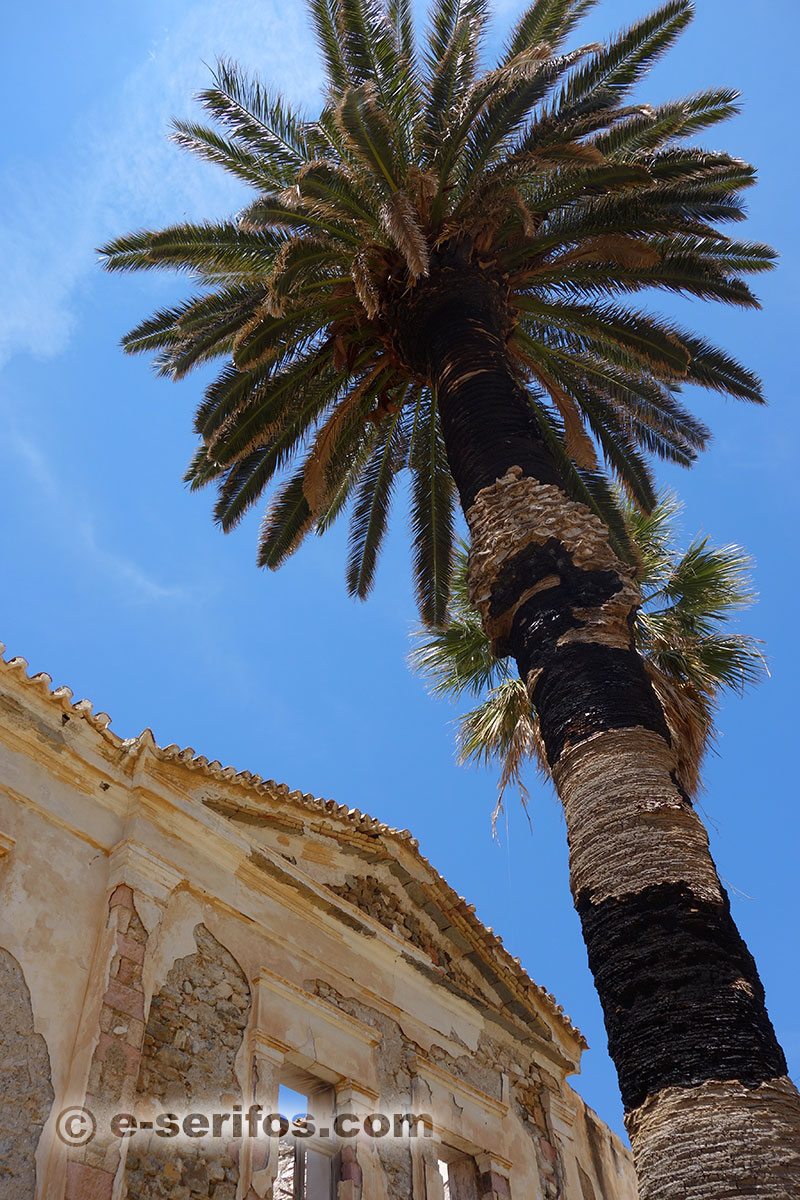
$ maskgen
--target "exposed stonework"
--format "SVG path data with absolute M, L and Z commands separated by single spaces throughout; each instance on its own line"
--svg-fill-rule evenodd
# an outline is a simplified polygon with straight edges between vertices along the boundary
M 281 1140 L 278 1151 L 278 1168 L 277 1175 L 273 1189 L 273 1200 L 293 1200 L 295 1179 L 295 1153 L 293 1145 L 287 1141 Z
M 31 1200 L 35 1187 L 35 1154 L 41 1132 L 49 1113 L 53 1098 L 48 1051 L 43 1037 L 35 1031 L 30 994 L 19 963 L 5 949 L 0 949 L 0 1195 L 5 1200 Z
M 330 890 L 368 914 L 394 933 L 422 950 L 436 966 L 441 966 L 469 987 L 464 971 L 459 972 L 455 960 L 426 928 L 420 915 L 410 911 L 393 891 L 383 886 L 374 875 L 355 877 L 347 875 L 344 884 L 329 884 Z
M 250 988 L 239 964 L 201 924 L 193 931 L 198 953 L 177 960 L 150 1006 L 137 1085 L 138 1111 L 150 1103 L 156 1112 L 171 1111 L 188 1112 L 194 1107 L 211 1110 L 241 1102 L 241 1089 L 233 1065 L 242 1042 L 251 1004 Z M 126 1160 L 127 1193 L 130 1200 L 160 1200 L 167 1196 L 177 1200 L 183 1194 L 220 1200 L 234 1200 L 239 1173 L 235 1154 L 217 1142 L 182 1144 L 178 1154 L 168 1141 L 154 1135 L 145 1148 L 139 1144 Z
M 496 1100 L 503 1100 L 504 1078 L 509 1086 L 512 1105 L 535 1149 L 540 1193 L 547 1200 L 557 1200 L 564 1195 L 564 1170 L 561 1153 L 548 1110 L 549 1093 L 547 1076 L 530 1056 L 519 1047 L 511 1047 L 496 1039 L 484 1037 L 472 1053 L 453 1057 L 437 1046 L 429 1054 L 430 1061 L 446 1067 L 449 1073 Z
M 412 1079 L 415 1072 L 415 1047 L 398 1023 L 382 1013 L 352 998 L 343 996 L 323 980 L 308 981 L 309 990 L 332 1003 L 339 1009 L 376 1030 L 380 1038 L 381 1053 L 378 1060 L 377 1083 L 383 1112 L 412 1112 Z M 375 1140 L 375 1148 L 382 1167 L 390 1200 L 414 1196 L 411 1153 L 406 1143 L 389 1138 Z M 345 1171 L 346 1178 L 353 1174 Z
M 114 889 L 109 901 L 109 920 L 114 930 L 113 951 L 99 1017 L 99 1035 L 92 1059 L 84 1106 L 95 1112 L 113 1113 L 127 1110 L 132 1106 L 144 1032 L 144 995 L 142 983 L 142 970 L 147 934 L 135 907 L 132 890 L 123 884 Z M 103 1200 L 110 1200 L 121 1153 L 121 1142 L 101 1125 L 96 1137 L 84 1147 L 71 1149 L 65 1200 L 82 1200 L 88 1194 Z
M 448 1163 L 450 1200 L 584 1200 L 588 1184 L 598 1200 L 636 1200 L 630 1155 L 568 1087 L 585 1043 L 564 1012 L 422 856 L 414 839 L 363 814 L 173 748 L 159 748 L 149 732 L 125 741 L 109 731 L 107 718 L 40 676 L 29 681 L 21 660 L 0 666 L 0 941 L 24 966 L 37 1028 L 48 1041 L 56 1114 L 69 1105 L 120 1108 L 145 1121 L 159 1113 L 261 1107 L 264 1115 L 278 1111 L 281 1083 L 309 1097 L 309 1110 L 330 1125 L 336 1113 L 426 1113 L 430 1137 L 329 1139 L 307 1149 L 307 1169 L 315 1176 L 310 1200 L 446 1200 L 440 1162 Z M 101 1126 L 86 1150 L 69 1153 L 54 1135 L 53 1123 L 46 1125 L 36 1157 L 38 1197 L 48 1200 L 126 1200 L 155 1200 L 276 1200 L 278 1143 L 227 1136 L 197 1143 L 157 1138 L 142 1128 L 122 1143 Z M 55 962 L 60 989 L 51 987 Z
M 552 1131 L 546 1111 L 547 1099 L 546 1087 L 541 1079 L 532 1079 L 533 1071 L 518 1072 L 512 1079 L 512 1094 L 515 1107 L 525 1124 L 526 1131 L 531 1138 L 536 1149 L 541 1190 L 547 1200 L 556 1200 L 563 1195 L 564 1179 L 564 1170 L 556 1138 Z
M 229 1153 L 214 1155 L 201 1151 L 191 1152 L 154 1146 L 148 1153 L 137 1149 L 129 1152 L 126 1167 L 127 1197 L 131 1200 L 188 1200 L 192 1197 L 210 1197 L 214 1200 L 235 1200 L 238 1177 L 237 1163 Z

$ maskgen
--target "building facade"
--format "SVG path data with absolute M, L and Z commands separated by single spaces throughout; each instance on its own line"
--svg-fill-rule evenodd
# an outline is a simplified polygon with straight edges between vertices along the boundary
M 129 740 L 110 732 L 108 719 L 14 658 L 0 664 L 0 1196 L 5 1200 L 568 1200 L 636 1200 L 636 1184 L 629 1152 L 567 1084 L 586 1044 L 551 996 L 533 981 L 422 856 L 415 839 L 366 815 L 207 760 L 177 746 L 159 748 L 149 731 Z

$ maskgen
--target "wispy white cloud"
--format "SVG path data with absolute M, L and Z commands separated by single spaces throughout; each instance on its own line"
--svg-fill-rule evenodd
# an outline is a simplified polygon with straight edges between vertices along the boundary
M 87 518 L 81 521 L 77 527 L 77 534 L 87 556 L 93 559 L 98 569 L 123 588 L 128 596 L 147 601 L 170 600 L 185 600 L 190 598 L 190 589 L 180 585 L 163 585 L 133 561 L 116 551 L 103 546 L 98 540 L 93 521 Z
M 91 568 L 124 591 L 127 598 L 139 601 L 182 600 L 192 599 L 192 590 L 184 586 L 163 584 L 138 563 L 115 548 L 104 545 L 94 518 L 78 503 L 64 504 L 67 487 L 41 448 L 21 432 L 10 431 L 6 444 L 17 462 L 24 466 L 39 496 L 47 502 L 49 530 L 61 549 Z
M 63 351 L 77 320 L 77 294 L 96 268 L 94 247 L 129 228 L 231 211 L 241 200 L 241 191 L 222 172 L 181 154 L 165 137 L 171 115 L 191 112 L 191 95 L 210 80 L 207 65 L 218 56 L 232 57 L 258 72 L 296 102 L 314 105 L 320 78 L 304 6 L 272 0 L 203 0 L 192 5 L 175 25 L 154 40 L 138 66 L 91 112 L 82 113 L 62 145 L 45 159 L 11 163 L 0 180 L 5 212 L 2 223 L 0 290 L 0 364 L 18 351 L 46 357 Z

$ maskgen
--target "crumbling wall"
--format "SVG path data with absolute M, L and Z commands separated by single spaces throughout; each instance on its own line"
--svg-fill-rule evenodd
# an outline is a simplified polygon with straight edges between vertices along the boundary
M 442 1066 L 452 1075 L 498 1101 L 503 1093 L 503 1075 L 508 1079 L 513 1109 L 534 1146 L 539 1177 L 540 1194 L 547 1200 L 560 1200 L 564 1195 L 565 1172 L 561 1153 L 547 1113 L 548 1093 L 558 1090 L 558 1083 L 553 1076 L 546 1078 L 541 1069 L 528 1060 L 520 1046 L 513 1049 L 499 1040 L 482 1036 L 474 1052 L 456 1057 L 435 1046 L 430 1055 L 431 1060 Z
M 408 910 L 409 904 L 403 905 L 395 893 L 383 885 L 375 876 L 369 875 L 358 876 L 346 875 L 344 884 L 327 884 L 330 890 L 371 916 L 392 932 L 410 942 L 428 955 L 436 965 L 451 967 L 452 961 L 431 933 L 426 931 L 419 917 Z
M 246 977 L 233 956 L 200 924 L 193 930 L 198 952 L 176 961 L 150 1007 L 137 1086 L 138 1100 L 152 1099 L 154 1112 L 173 1111 L 184 1114 L 194 1107 L 208 1111 L 225 1110 L 242 1099 L 234 1065 L 248 1019 L 252 996 Z M 219 1139 L 198 1139 L 195 1144 L 153 1136 L 146 1144 L 137 1137 L 126 1158 L 127 1200 L 198 1200 L 235 1200 L 239 1171 L 236 1145 L 221 1143 Z
M 86 1145 L 69 1147 L 65 1200 L 82 1200 L 88 1195 L 101 1197 L 110 1196 L 119 1162 L 121 1142 L 108 1129 L 103 1116 L 129 1110 L 133 1099 L 144 1031 L 144 992 L 142 982 L 142 968 L 148 935 L 136 909 L 132 888 L 119 884 L 109 898 L 109 924 L 113 930 L 114 942 L 99 1018 L 100 1032 L 92 1057 L 84 1104 L 102 1119 L 93 1139 Z
M 575 1115 L 573 1127 L 574 1144 L 580 1188 L 579 1200 L 637 1200 L 638 1192 L 629 1152 L 621 1142 L 585 1103 L 581 1098 L 572 1093 L 575 1100 Z
M 150 733 L 123 742 L 85 702 L 72 705 L 67 688 L 51 693 L 46 677 L 26 678 L 21 664 L 0 666 L 0 794 L 1 922 L 0 989 L 0 1200 L 33 1200 L 36 1191 L 53 1200 L 234 1200 L 248 1175 L 267 1200 L 276 1164 L 272 1144 L 245 1142 L 240 1173 L 231 1121 L 230 1140 L 111 1137 L 102 1122 L 105 1113 L 228 1112 L 243 1099 L 236 1075 L 271 1109 L 283 1074 L 302 1073 L 334 1092 L 339 1112 L 431 1113 L 441 1141 L 420 1135 L 411 1143 L 381 1135 L 329 1146 L 337 1200 L 443 1200 L 440 1151 L 451 1165 L 450 1200 L 583 1200 L 637 1200 L 630 1154 L 564 1082 L 579 1063 L 582 1040 L 550 996 L 534 984 L 419 854 L 415 840 L 358 812 L 210 762 L 188 750 L 156 747 Z M 39 1137 L 48 1115 L 83 1099 L 99 1118 L 96 1136 L 82 1152 Z M 245 1031 L 252 1039 L 253 1062 L 245 1062 Z M 282 1153 L 291 1167 L 292 1143 Z M 53 909 L 54 887 L 63 901 Z
M 380 1103 L 384 1111 L 409 1111 L 412 1088 L 414 1046 L 405 1036 L 399 1025 L 389 1017 L 351 998 L 343 996 L 328 984 L 321 980 L 306 982 L 307 988 L 336 1006 L 337 1008 L 381 1033 L 377 1061 Z M 414 1193 L 412 1160 L 409 1145 L 398 1139 L 388 1137 L 374 1140 L 373 1146 L 385 1177 L 387 1194 L 392 1198 L 412 1197 Z
M 47 1046 L 42 1036 L 35 1032 L 30 994 L 20 965 L 9 952 L 0 948 L 0 1195 L 5 1200 L 32 1200 L 36 1183 L 35 1154 L 41 1131 L 47 1119 L 54 1097 Z

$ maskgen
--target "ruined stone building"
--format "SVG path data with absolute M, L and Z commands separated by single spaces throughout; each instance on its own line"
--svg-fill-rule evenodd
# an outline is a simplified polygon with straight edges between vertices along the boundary
M 586 1044 L 548 992 L 534 982 L 423 857 L 414 838 L 361 813 L 154 741 L 149 731 L 127 741 L 108 730 L 109 718 L 15 659 L 0 663 L 0 1197 L 4 1200 L 265 1200 L 636 1200 L 630 1153 L 567 1084 Z M 279 1140 L 280 1117 L 291 1094 L 305 1114 Z

